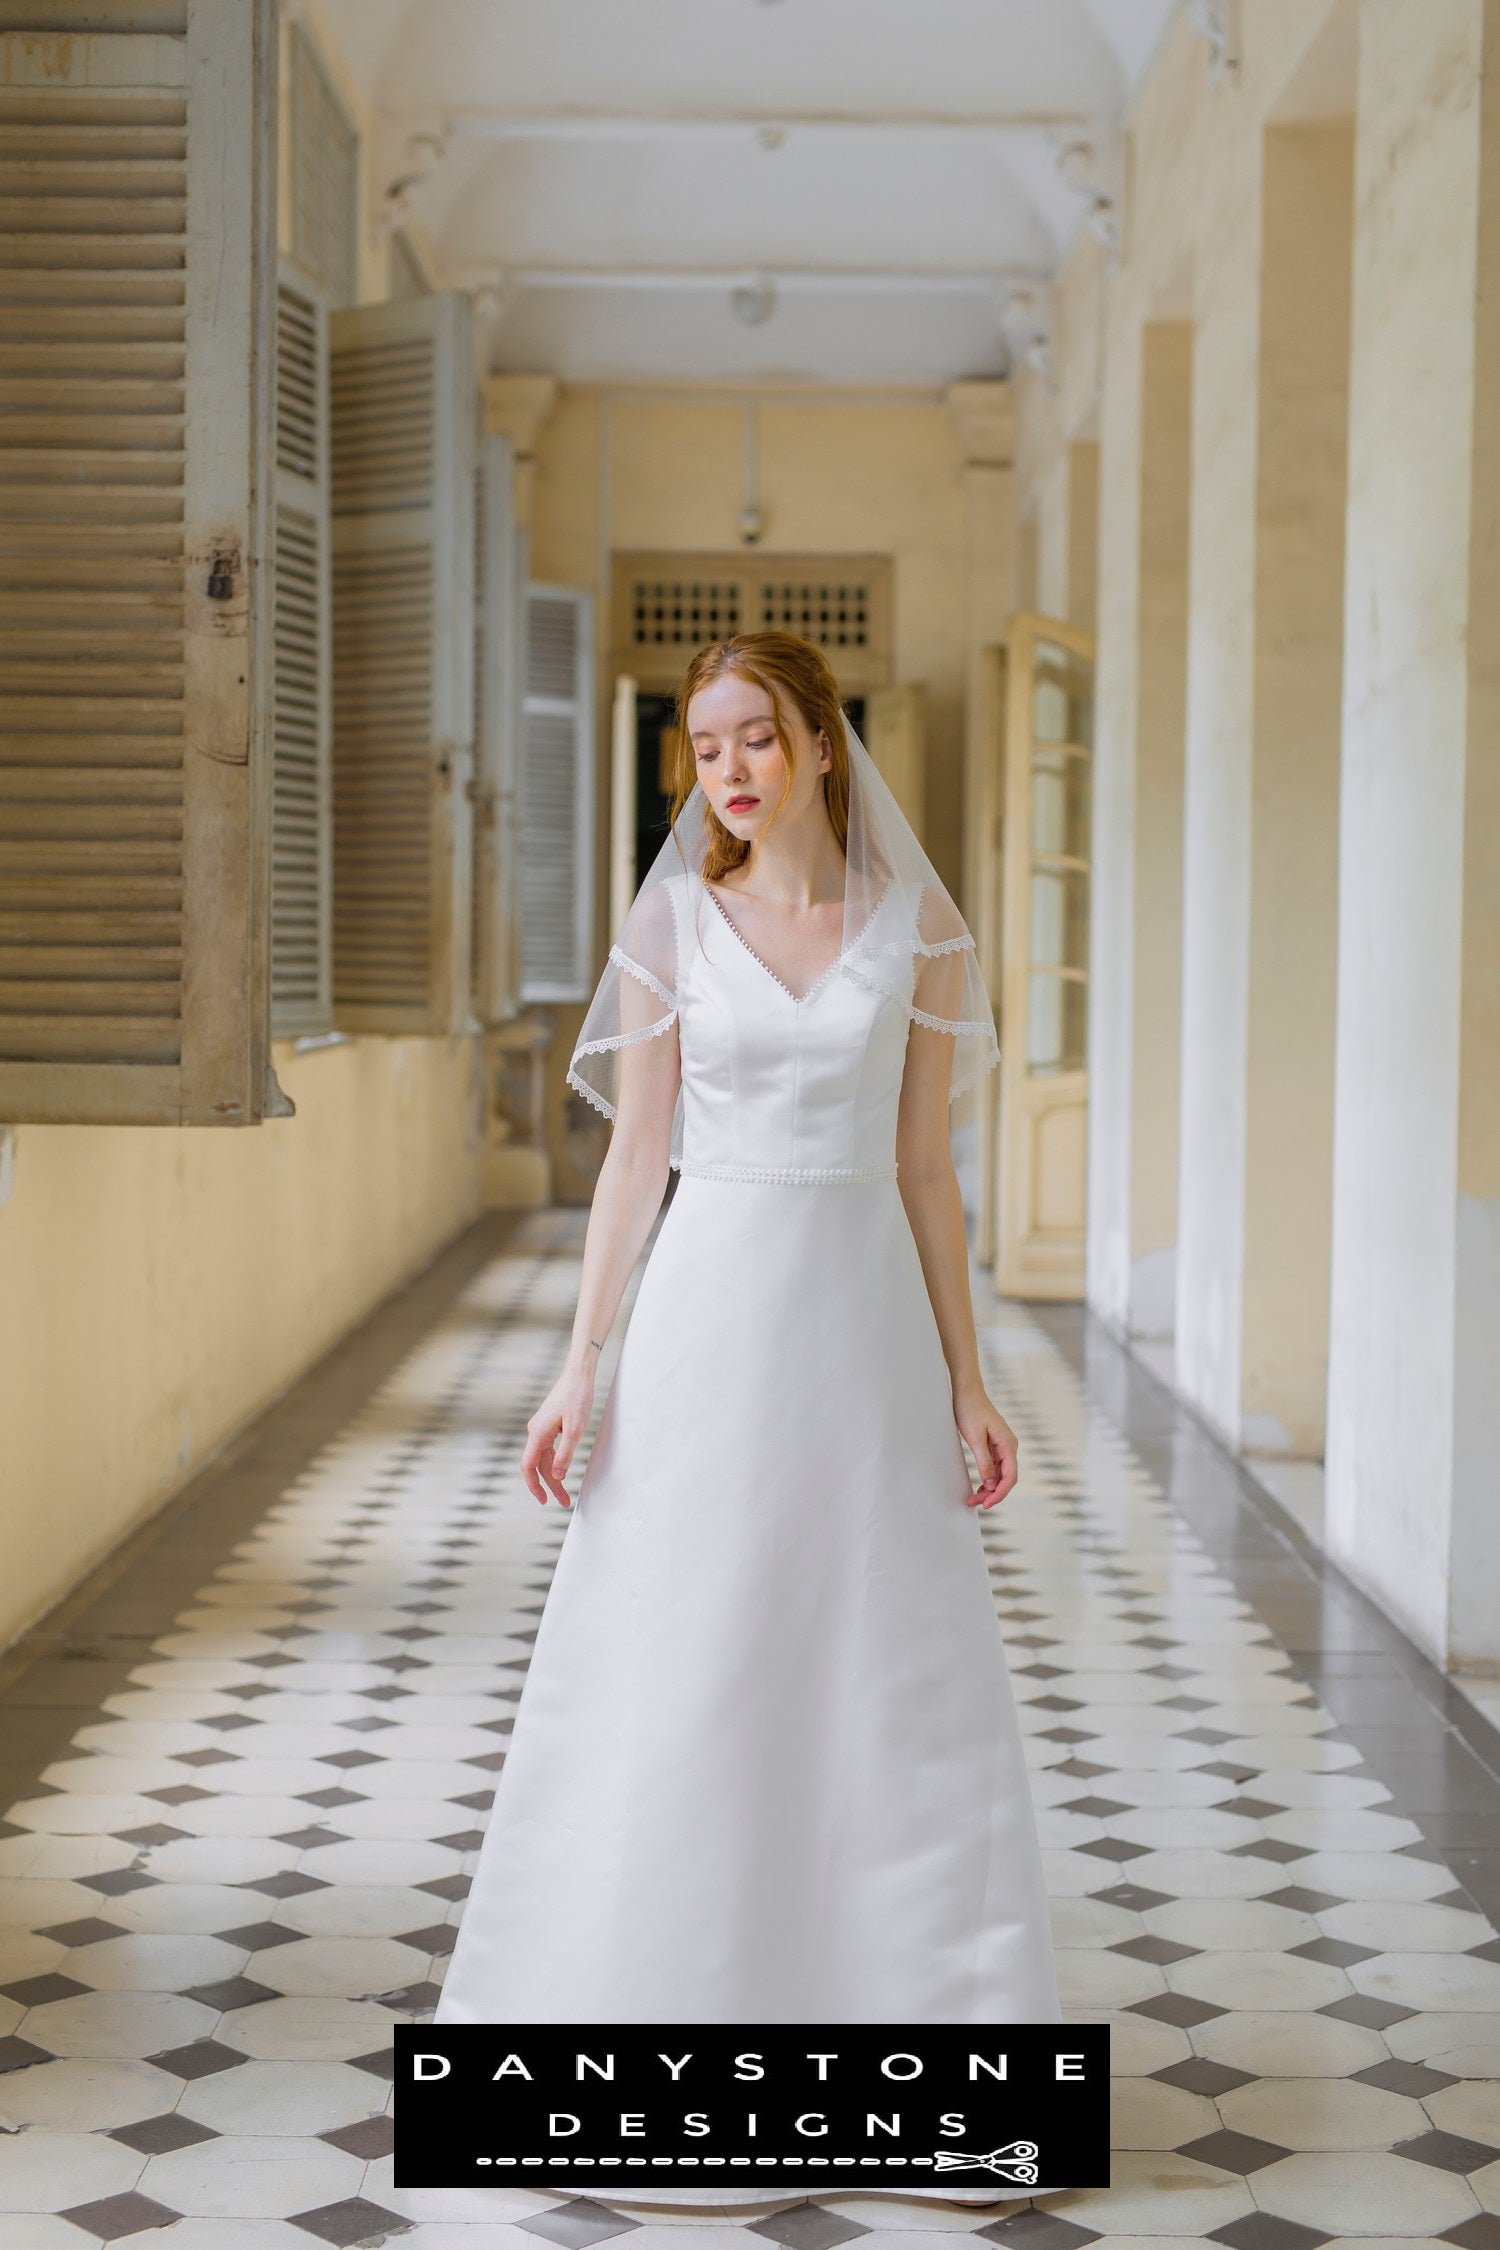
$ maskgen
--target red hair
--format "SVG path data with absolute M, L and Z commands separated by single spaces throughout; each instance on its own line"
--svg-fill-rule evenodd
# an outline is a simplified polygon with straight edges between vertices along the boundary
M 787 721 L 787 705 L 794 707 L 815 739 L 820 731 L 829 742 L 833 760 L 823 779 L 826 809 L 841 851 L 847 848 L 850 789 L 849 761 L 840 691 L 823 649 L 798 636 L 778 630 L 738 635 L 700 649 L 691 660 L 679 695 L 672 822 L 676 821 L 697 781 L 696 762 L 687 725 L 688 706 L 694 694 L 729 674 L 761 687 L 770 698 L 775 731 L 788 764 L 787 793 L 791 785 L 798 752 Z M 737 837 L 707 808 L 708 848 L 701 874 L 710 884 L 746 862 L 751 846 Z

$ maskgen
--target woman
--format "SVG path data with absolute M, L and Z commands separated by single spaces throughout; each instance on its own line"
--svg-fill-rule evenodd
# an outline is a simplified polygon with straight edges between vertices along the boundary
M 1017 1482 L 1016 1440 L 982 1383 L 949 1128 L 950 1098 L 996 1059 L 993 1020 L 965 926 L 844 715 L 823 653 L 792 635 L 764 632 L 701 650 L 683 687 L 674 828 L 628 915 L 572 1059 L 571 1083 L 616 1121 L 589 1219 L 573 1338 L 559 1379 L 530 1422 L 522 1473 L 536 1500 L 570 1506 L 565 1477 L 593 1411 L 597 1361 L 676 1164 L 682 1176 L 649 1259 L 546 1608 L 437 2022 L 802 2023 L 1057 2022 L 1060 2011 L 1023 1749 L 977 1523 Z

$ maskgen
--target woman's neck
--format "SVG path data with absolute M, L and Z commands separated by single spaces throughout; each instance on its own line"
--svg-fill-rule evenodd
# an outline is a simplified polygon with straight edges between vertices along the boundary
M 845 858 L 821 801 L 795 826 L 774 822 L 730 880 L 728 887 L 795 909 L 843 899 L 845 885 Z

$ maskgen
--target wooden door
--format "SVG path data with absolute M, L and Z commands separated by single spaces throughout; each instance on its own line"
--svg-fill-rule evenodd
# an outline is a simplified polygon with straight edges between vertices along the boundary
M 637 811 L 637 681 L 623 673 L 616 678 L 612 706 L 611 739 L 611 809 L 609 933 L 612 942 L 618 936 L 636 892 L 642 870 L 637 867 L 636 831 Z
M 876 688 L 865 697 L 865 744 L 872 759 L 919 838 L 925 840 L 925 689 L 917 683 Z
M 1005 728 L 1009 654 L 1003 645 L 982 650 L 980 738 L 985 748 L 973 813 L 981 839 L 975 854 L 978 882 L 972 921 L 978 965 L 998 1015 L 1003 1000 L 1002 943 L 1004 805 L 1006 783 Z M 1000 1074 L 991 1070 L 977 1088 L 979 1193 L 974 1251 L 977 1261 L 987 1268 L 995 1263 L 998 1235 L 998 1171 Z
M 996 1289 L 1007 1296 L 1081 1300 L 1084 1282 L 1087 1096 L 1086 1066 L 1092 781 L 1093 647 L 1090 637 L 1060 621 L 1024 612 L 1010 621 L 1006 672 L 1001 930 L 1002 934 Z

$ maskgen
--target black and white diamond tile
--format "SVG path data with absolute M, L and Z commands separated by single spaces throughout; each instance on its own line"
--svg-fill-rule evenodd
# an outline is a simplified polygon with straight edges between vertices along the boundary
M 582 1222 L 561 1212 L 532 1219 L 225 1553 L 159 1546 L 163 1590 L 153 1638 L 131 1640 L 103 1603 L 88 1651 L 50 1648 L 0 1703 L 20 1735 L 57 1745 L 0 1827 L 0 2243 L 15 2250 L 104 2242 L 224 2250 L 403 2241 L 418 2250 L 571 2249 L 630 2232 L 643 2250 L 687 2250 L 708 2225 L 797 2250 L 829 2250 L 862 2234 L 967 2233 L 1030 2250 L 1175 2238 L 1270 2250 L 1401 2240 L 1500 2250 L 1500 1944 L 1439 1851 L 1425 1839 L 1040 1328 L 1018 1308 L 996 1308 L 983 1337 L 996 1394 L 1022 1435 L 1025 1491 L 980 1523 L 1032 1763 L 1067 2014 L 1114 2027 L 1114 2184 L 995 2210 L 831 2196 L 765 2214 L 639 2213 L 517 2189 L 409 2196 L 390 2185 L 390 2028 L 436 2004 L 566 1518 L 535 1507 L 515 1473 L 526 1422 L 571 1320 Z M 110 1681 L 92 1710 L 68 1659 Z

